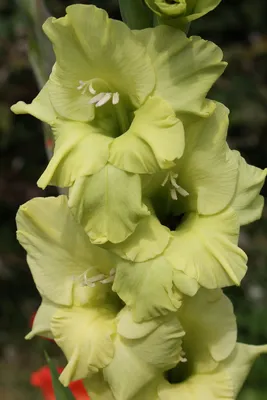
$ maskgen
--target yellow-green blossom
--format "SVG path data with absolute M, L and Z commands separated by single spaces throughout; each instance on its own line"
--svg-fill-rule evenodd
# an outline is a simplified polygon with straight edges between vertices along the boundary
M 251 215 L 251 219 L 256 212 L 258 194 L 266 172 L 259 170 L 246 175 L 247 179 L 242 178 L 243 170 L 240 166 L 237 153 L 230 150 L 227 145 L 226 138 L 228 123 L 228 110 L 219 103 L 213 115 L 206 119 L 197 118 L 188 125 L 184 155 L 171 173 L 159 174 L 144 179 L 144 192 L 149 196 L 152 203 L 151 212 L 157 213 L 143 219 L 129 238 L 120 244 L 106 246 L 126 261 L 119 263 L 113 288 L 119 295 L 133 310 L 137 319 L 150 318 L 156 315 L 177 309 L 180 303 L 180 293 L 194 295 L 199 285 L 209 289 L 214 289 L 232 285 L 238 285 L 245 274 L 247 257 L 238 246 L 240 223 L 243 214 L 248 216 L 253 206 L 255 213 Z M 243 167 L 250 171 L 255 171 L 249 166 L 243 160 Z
M 96 243 L 121 242 L 133 232 L 137 224 L 149 212 L 141 201 L 140 174 L 149 174 L 172 168 L 184 152 L 184 127 L 177 116 L 187 113 L 209 116 L 214 110 L 215 104 L 205 98 L 209 89 L 225 68 L 221 50 L 211 43 L 195 37 L 189 39 L 181 32 L 169 27 L 161 27 L 133 32 L 123 23 L 108 18 L 105 12 L 93 6 L 74 5 L 67 8 L 67 16 L 57 19 L 49 19 L 43 27 L 54 46 L 57 60 L 49 80 L 35 100 L 30 105 L 20 102 L 11 108 L 15 113 L 30 113 L 52 126 L 56 142 L 53 156 L 46 170 L 39 180 L 38 185 L 43 188 L 48 184 L 70 187 L 70 205 L 75 216 L 84 226 L 92 241 Z M 112 211 L 120 208 L 120 215 Z
M 17 217 L 18 239 L 27 252 L 27 259 L 37 287 L 42 297 L 42 302 L 35 319 L 32 331 L 27 338 L 31 338 L 36 334 L 53 338 L 64 353 L 68 362 L 60 378 L 63 384 L 68 385 L 71 380 L 87 378 L 102 371 L 113 392 L 125 400 L 130 399 L 145 386 L 163 372 L 177 365 L 181 358 L 181 345 L 184 332 L 175 314 L 171 314 L 140 324 L 133 321 L 131 310 L 123 306 L 111 288 L 111 284 L 114 278 L 115 257 L 97 246 L 92 244 L 81 226 L 74 219 L 67 205 L 66 197 L 61 196 L 57 198 L 35 199 L 28 202 L 19 209 Z M 127 381 L 133 372 L 136 377 L 131 386 L 122 386 L 119 370 L 128 375 Z

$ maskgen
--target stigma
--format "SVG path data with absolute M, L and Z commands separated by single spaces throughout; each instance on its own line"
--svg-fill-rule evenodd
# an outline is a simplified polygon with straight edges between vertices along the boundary
M 177 184 L 178 173 L 173 173 L 175 172 L 172 171 L 168 172 L 164 180 L 161 185 L 164 187 L 169 180 L 171 186 L 170 189 L 171 198 L 174 200 L 178 200 L 178 195 L 180 195 L 184 197 L 186 197 L 190 194 L 187 191 Z

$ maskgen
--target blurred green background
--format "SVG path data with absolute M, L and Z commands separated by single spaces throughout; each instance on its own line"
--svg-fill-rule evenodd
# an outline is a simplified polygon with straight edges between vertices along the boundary
M 54 194 L 54 189 L 50 188 L 44 192 L 36 187 L 36 181 L 45 167 L 46 163 L 42 126 L 38 121 L 29 116 L 13 116 L 8 108 L 20 99 L 29 102 L 38 94 L 38 87 L 28 59 L 28 37 L 33 33 L 29 26 L 29 20 L 21 11 L 21 5 L 28 0 L 0 0 L 0 157 L 1 161 L 0 186 L 0 400 L 35 400 L 41 398 L 37 389 L 30 387 L 29 380 L 31 372 L 45 364 L 43 353 L 45 347 L 52 356 L 57 357 L 57 351 L 51 343 L 38 339 L 26 343 L 23 338 L 29 329 L 29 318 L 38 306 L 40 300 L 31 278 L 25 259 L 25 254 L 16 241 L 15 232 L 15 215 L 19 205 L 33 197 Z M 230 146 L 239 150 L 246 157 L 247 161 L 263 168 L 267 163 L 267 4 L 266 0 L 223 0 L 218 9 L 191 25 L 190 34 L 196 34 L 213 41 L 222 47 L 229 65 L 223 76 L 212 91 L 210 97 L 223 102 L 231 109 L 229 140 Z M 248 343 L 258 344 L 267 343 L 267 208 L 261 220 L 242 230 L 240 244 L 249 256 L 249 271 L 240 288 L 231 289 L 226 291 L 233 300 L 239 326 L 239 339 Z M 267 357 L 262 357 L 255 365 L 244 389 L 240 396 L 240 400 L 267 400 Z M 46 3 L 50 13 L 56 16 L 63 15 L 65 7 L 78 1 L 48 0 Z M 93 3 L 107 9 L 112 17 L 120 18 L 116 0 L 79 1 L 84 4 Z M 41 49 L 47 56 L 47 67 L 49 68 L 49 47 Z M 32 55 L 33 60 L 37 53 Z

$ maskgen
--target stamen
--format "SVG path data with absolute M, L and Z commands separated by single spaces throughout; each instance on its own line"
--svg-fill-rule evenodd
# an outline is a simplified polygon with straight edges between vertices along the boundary
M 94 95 L 96 94 L 96 91 L 93 87 L 91 82 L 90 81 L 89 88 L 89 92 Z
M 172 187 L 170 189 L 171 198 L 174 200 L 178 200 L 178 198 L 177 194 L 178 194 L 184 197 L 188 196 L 189 194 L 187 191 L 177 184 L 176 179 L 178 178 L 178 174 L 171 171 L 172 172 L 168 172 L 163 182 L 162 182 L 161 186 L 165 186 L 169 180 Z
M 90 99 L 89 103 L 91 104 L 95 104 L 99 102 L 105 95 L 106 94 L 102 92 L 98 94 L 97 95 Z
M 96 103 L 96 107 L 100 107 L 108 102 L 112 97 L 112 93 L 104 93 L 104 96 Z
M 96 275 L 89 278 L 87 277 L 87 273 L 93 268 L 89 268 L 89 269 L 79 276 L 77 277 L 74 276 L 72 280 L 77 281 L 83 286 L 95 287 L 97 283 L 100 283 L 105 284 L 110 283 L 114 281 L 115 273 L 116 272 L 115 268 L 111 269 L 111 272 L 110 270 L 109 275 L 101 274 Z
M 112 93 L 110 92 L 101 92 L 97 94 L 97 92 L 94 88 L 92 82 L 93 81 L 84 81 L 80 80 L 78 87 L 77 85 L 77 90 L 81 91 L 82 94 L 84 94 L 88 91 L 93 97 L 90 99 L 89 104 L 95 104 L 96 107 L 100 107 L 105 104 L 111 99 L 112 99 L 112 104 L 115 105 L 119 103 L 120 97 L 119 93 L 117 92 Z
M 113 93 L 112 98 L 112 104 L 115 105 L 119 103 L 119 94 L 120 93 L 117 92 Z

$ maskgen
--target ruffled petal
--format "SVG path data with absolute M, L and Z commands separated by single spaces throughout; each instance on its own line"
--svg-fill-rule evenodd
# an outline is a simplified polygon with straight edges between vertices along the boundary
M 37 198 L 32 200 L 20 207 L 17 216 L 17 225 L 18 229 L 17 234 L 18 240 L 27 252 L 27 260 L 33 276 L 37 288 L 42 296 L 55 303 L 61 305 L 70 306 L 73 302 L 73 289 L 80 276 L 88 271 L 88 276 L 93 276 L 101 273 L 108 274 L 114 265 L 112 261 L 111 255 L 104 250 L 92 245 L 89 240 L 82 227 L 76 223 L 67 205 L 67 199 L 64 195 L 56 198 Z M 88 288 L 89 291 L 94 291 L 95 288 Z M 91 293 L 86 293 L 89 297 Z M 96 270 L 96 266 L 100 268 Z
M 114 357 L 110 364 L 104 370 L 104 376 L 117 400 L 130 400 L 134 398 L 140 398 L 144 388 L 151 382 L 159 377 L 161 372 L 170 368 L 177 364 L 180 360 L 182 337 L 184 334 L 183 330 L 177 318 L 174 314 L 170 314 L 165 317 L 157 319 L 156 324 L 149 324 L 153 330 L 143 329 L 142 324 L 135 323 L 131 318 L 130 310 L 125 309 L 119 314 L 118 318 L 120 329 L 118 333 L 123 337 L 117 337 L 114 343 L 115 349 Z M 126 319 L 129 325 L 126 327 L 125 321 L 120 324 L 120 320 Z M 131 327 L 135 332 L 135 338 L 131 333 Z M 140 393 L 139 397 L 135 395 Z
M 92 176 L 78 179 L 70 190 L 69 199 L 69 204 L 75 217 L 84 228 L 93 243 L 102 244 L 107 242 L 118 243 L 126 239 L 134 230 L 141 219 L 149 214 L 147 207 L 142 203 L 141 194 L 141 185 L 139 176 L 127 173 L 108 164 L 100 171 Z
M 114 283 L 112 288 L 128 306 L 132 309 L 134 320 L 138 322 L 152 319 L 161 315 L 166 315 L 169 311 L 174 312 L 180 307 L 182 297 L 180 289 L 193 295 L 197 292 L 198 286 L 195 280 L 187 277 L 181 271 L 176 275 L 171 264 L 167 262 L 163 255 L 152 260 L 142 263 L 118 262 Z M 178 288 L 172 284 L 177 282 L 176 281 L 182 283 Z M 182 276 L 180 281 L 179 276 Z
M 135 107 L 139 107 L 145 100 L 154 88 L 155 82 L 155 74 L 149 58 L 144 47 L 139 42 L 129 28 L 121 22 L 109 18 L 106 12 L 94 6 L 80 5 L 73 5 L 66 8 L 69 17 L 75 33 L 83 50 L 86 55 L 90 69 L 90 73 L 95 77 L 105 80 L 109 85 L 126 98 L 129 98 Z
M 114 245 L 109 245 L 104 248 L 106 248 L 114 253 L 127 260 L 138 262 L 143 262 L 154 258 L 162 253 L 167 246 L 170 240 L 170 232 L 167 228 L 160 224 L 159 220 L 154 216 L 152 215 L 142 219 L 137 226 L 134 232 L 124 241 L 118 244 Z
M 135 112 L 135 116 L 131 126 L 127 132 L 114 140 L 110 147 L 110 156 L 109 161 L 118 168 L 134 173 L 146 174 L 147 173 L 153 173 L 161 169 L 167 169 L 174 166 L 174 160 L 178 159 L 182 156 L 184 149 L 184 132 L 182 123 L 176 118 L 172 109 L 167 102 L 160 98 L 156 97 L 150 97 L 146 103 L 141 108 Z
M 256 346 L 239 343 L 237 343 L 236 347 L 230 356 L 218 367 L 217 374 L 222 373 L 227 374 L 230 378 L 233 389 L 233 398 L 235 399 L 239 393 L 254 363 L 259 356 L 263 354 L 267 354 L 267 345 Z
M 224 71 L 226 63 L 222 61 L 222 51 L 214 44 L 197 37 L 187 38 L 185 34 L 179 30 L 163 25 L 139 31 L 135 31 L 137 38 L 144 44 L 151 59 L 154 67 L 157 79 L 155 94 L 161 96 L 169 102 L 177 113 L 186 112 L 194 113 L 206 117 L 210 115 L 215 109 L 215 103 L 205 99 L 208 92 L 214 83 Z
M 57 115 L 51 103 L 49 93 L 49 89 L 50 83 L 48 82 L 42 89 L 35 99 L 33 100 L 31 104 L 27 104 L 21 101 L 20 101 L 11 107 L 11 111 L 17 114 L 30 114 L 44 122 L 51 124 L 54 122 L 57 117 Z
M 94 79 L 105 83 L 108 87 L 110 92 L 118 92 L 121 98 L 135 107 L 139 107 L 153 90 L 155 83 L 154 70 L 144 48 L 126 25 L 119 21 L 109 19 L 106 12 L 91 5 L 72 5 L 67 8 L 67 16 L 57 19 L 49 19 L 44 26 L 44 30 L 53 44 L 56 55 L 57 67 L 51 99 L 62 116 L 83 121 L 90 120 L 91 116 L 89 101 L 92 96 L 88 92 L 83 95 L 78 89 L 80 81 L 87 82 Z
M 56 141 L 55 143 L 54 154 L 46 169 L 38 181 L 38 186 L 44 189 L 48 184 L 63 187 L 70 187 L 76 179 L 80 177 L 95 174 L 103 168 L 107 162 L 109 155 L 109 145 L 112 139 L 100 133 L 98 129 L 90 125 L 77 122 L 56 122 L 53 126 Z
M 253 364 L 257 357 L 264 353 L 267 353 L 267 346 L 253 346 L 238 343 L 230 356 L 218 366 L 215 370 L 210 373 L 199 373 L 192 376 L 182 383 L 178 384 L 171 384 L 165 381 L 158 387 L 159 400 L 177 400 L 177 398 L 184 400 L 235 400 L 246 379 Z
M 60 376 L 61 383 L 66 387 L 72 381 L 83 379 L 92 373 L 95 373 L 109 364 L 113 358 L 114 348 L 112 340 L 112 336 L 115 332 L 114 314 L 107 309 L 87 308 L 69 308 L 60 309 L 53 317 L 51 321 L 51 328 L 55 341 L 63 351 L 68 361 L 67 365 Z
M 46 299 L 43 299 L 41 304 L 38 309 L 34 319 L 32 329 L 31 331 L 26 337 L 27 340 L 32 339 L 34 336 L 39 335 L 48 338 L 53 339 L 53 336 L 51 330 L 51 320 L 53 316 L 57 311 L 59 307 L 55 304 L 51 302 Z
M 219 214 L 212 216 L 202 216 L 192 213 L 185 217 L 181 224 L 173 234 L 175 236 L 165 251 L 164 256 L 175 269 L 182 271 L 189 277 L 194 278 L 200 285 L 209 289 L 213 289 L 232 285 L 234 284 L 239 285 L 241 280 L 245 274 L 247 269 L 246 264 L 247 258 L 245 254 L 238 246 L 239 226 L 236 213 L 230 208 Z
M 264 197 L 259 194 L 264 184 L 267 173 L 267 169 L 263 170 L 254 166 L 247 164 L 243 157 L 240 156 L 239 152 L 233 151 L 232 157 L 239 161 L 239 172 L 237 185 L 235 195 L 231 204 L 231 206 L 235 209 L 239 219 L 240 225 L 245 225 L 250 223 L 261 218 L 263 208 L 264 204 Z
M 211 371 L 217 366 L 219 362 L 227 358 L 232 352 L 236 344 L 237 334 L 237 326 L 232 304 L 228 298 L 224 295 L 222 291 L 218 289 L 214 290 L 200 289 L 195 296 L 184 298 L 182 306 L 178 311 L 178 317 L 186 333 L 183 343 L 183 348 L 189 363 L 192 359 L 192 373 L 197 373 L 199 370 L 202 373 Z
M 89 395 L 92 400 L 115 400 L 115 399 L 108 385 L 105 381 L 102 372 L 101 372 L 93 374 L 90 378 L 87 378 L 83 380 L 83 384 Z
M 179 195 L 179 199 L 183 204 L 184 210 L 197 211 L 201 214 L 208 215 L 217 213 L 224 209 L 231 201 L 234 195 L 237 181 L 238 171 L 238 162 L 232 155 L 226 142 L 227 131 L 229 123 L 228 115 L 230 111 L 221 104 L 217 103 L 216 109 L 212 116 L 206 119 L 200 118 L 195 119 L 195 121 L 188 118 L 186 125 L 186 145 L 184 154 L 178 164 L 176 170 L 178 173 L 177 183 L 190 194 L 185 198 Z M 173 206 L 179 208 L 179 204 L 174 201 Z

